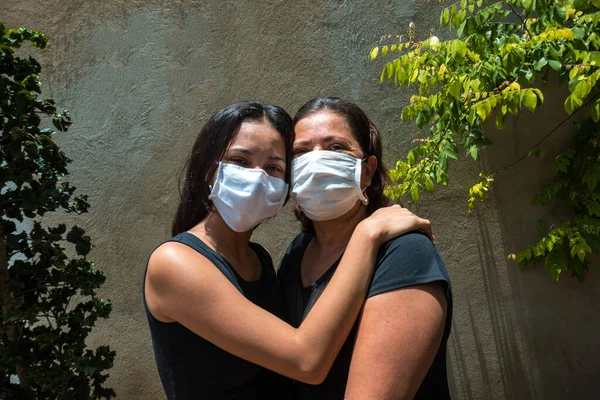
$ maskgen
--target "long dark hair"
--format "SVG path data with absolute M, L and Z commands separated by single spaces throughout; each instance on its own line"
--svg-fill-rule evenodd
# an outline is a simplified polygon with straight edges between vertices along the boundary
M 367 215 L 371 214 L 377 209 L 388 206 L 392 204 L 391 200 L 384 194 L 384 188 L 389 179 L 388 174 L 388 170 L 384 165 L 382 157 L 382 144 L 379 131 L 376 126 L 367 116 L 359 106 L 351 102 L 334 97 L 318 97 L 310 100 L 299 109 L 293 119 L 294 126 L 302 119 L 314 113 L 322 111 L 329 111 L 339 115 L 344 119 L 350 128 L 353 135 L 357 141 L 363 153 L 363 159 L 372 155 L 376 157 L 378 163 L 371 182 L 371 185 L 366 189 L 365 194 L 369 201 L 367 208 Z M 313 229 L 312 222 L 302 214 L 298 208 L 296 208 L 296 215 L 306 229 Z
M 289 114 L 280 107 L 263 104 L 257 101 L 250 100 L 236 103 L 224 108 L 212 115 L 201 130 L 194 144 L 186 164 L 185 177 L 183 184 L 183 190 L 180 186 L 180 202 L 173 220 L 171 232 L 173 236 L 190 229 L 203 220 L 208 214 L 212 208 L 212 201 L 208 199 L 210 192 L 209 183 L 222 157 L 239 130 L 242 123 L 246 121 L 254 121 L 267 120 L 280 134 L 285 144 L 286 154 L 286 172 L 285 179 L 289 184 L 291 171 L 290 164 L 294 134 L 292 120 Z

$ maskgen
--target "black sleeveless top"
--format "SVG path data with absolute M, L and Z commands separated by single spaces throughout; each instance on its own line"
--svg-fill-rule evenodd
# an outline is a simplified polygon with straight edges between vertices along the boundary
M 168 400 L 199 399 L 253 399 L 288 398 L 288 379 L 229 353 L 209 342 L 177 322 L 165 323 L 154 318 L 148 309 L 144 294 L 144 304 L 151 334 L 155 357 L 160 377 L 167 396 Z M 194 235 L 185 232 L 175 236 L 170 241 L 180 242 L 192 248 L 211 261 L 244 296 L 257 305 L 281 318 L 283 310 L 280 294 L 280 288 L 269 253 L 261 246 L 255 243 L 249 244 L 259 257 L 262 267 L 262 272 L 258 281 L 246 281 L 240 277 L 225 258 L 213 250 Z

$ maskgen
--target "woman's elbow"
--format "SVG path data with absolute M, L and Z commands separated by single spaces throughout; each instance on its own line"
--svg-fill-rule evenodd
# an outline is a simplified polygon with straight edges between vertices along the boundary
M 324 356 L 314 351 L 305 351 L 301 352 L 300 357 L 298 361 L 297 368 L 298 375 L 295 379 L 308 384 L 315 385 L 321 384 L 326 378 L 331 367 L 331 363 L 326 360 Z
M 311 367 L 306 368 L 302 368 L 296 380 L 312 385 L 319 385 L 324 381 L 328 374 L 328 368 L 327 370 L 321 365 L 316 365 Z
M 295 367 L 297 377 L 292 377 L 297 380 L 308 384 L 315 385 L 321 384 L 326 378 L 333 363 L 335 357 L 332 358 L 328 353 L 328 349 L 323 347 L 319 342 L 315 343 L 314 337 L 308 337 L 299 332 L 298 333 L 293 351 L 295 355 L 296 364 Z

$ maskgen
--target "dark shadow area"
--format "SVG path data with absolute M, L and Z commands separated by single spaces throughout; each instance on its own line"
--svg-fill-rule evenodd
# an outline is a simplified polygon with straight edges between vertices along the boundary
M 597 297 L 600 292 L 599 261 L 592 262 L 585 283 L 580 283 L 566 270 L 556 284 L 541 264 L 532 269 L 521 271 L 515 261 L 505 261 L 508 254 L 515 253 L 535 243 L 540 236 L 536 227 L 537 220 L 548 212 L 548 208 L 531 205 L 531 198 L 549 177 L 549 166 L 553 159 L 569 145 L 574 120 L 583 117 L 581 113 L 564 124 L 545 140 L 540 147 L 548 153 L 545 158 L 527 157 L 497 175 L 493 193 L 502 242 L 491 242 L 487 224 L 479 217 L 480 238 L 479 243 L 483 283 L 492 322 L 492 333 L 502 370 L 502 382 L 507 398 L 574 399 L 587 399 L 598 398 L 600 391 L 600 321 L 597 317 L 600 307 Z M 485 131 L 495 144 L 486 154 L 486 171 L 498 171 L 528 153 L 532 146 L 556 127 L 567 116 L 562 104 L 566 94 L 561 88 L 545 89 L 546 104 L 534 116 L 525 111 L 508 121 L 504 131 L 497 131 L 491 127 Z M 506 267 L 508 288 L 503 293 L 497 289 L 498 277 Z M 509 295 L 510 299 L 499 299 L 498 295 Z

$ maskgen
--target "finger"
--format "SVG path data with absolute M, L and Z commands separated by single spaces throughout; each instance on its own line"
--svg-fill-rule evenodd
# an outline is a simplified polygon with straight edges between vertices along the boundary
M 422 229 L 430 239 L 430 240 L 435 241 L 435 238 L 433 234 L 430 221 L 425 219 L 422 219 L 421 221 Z

